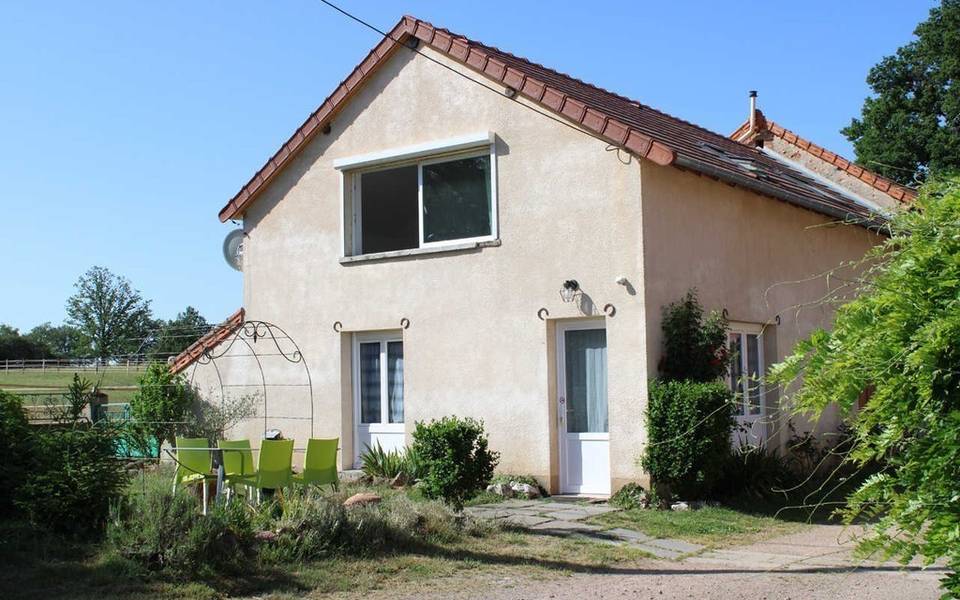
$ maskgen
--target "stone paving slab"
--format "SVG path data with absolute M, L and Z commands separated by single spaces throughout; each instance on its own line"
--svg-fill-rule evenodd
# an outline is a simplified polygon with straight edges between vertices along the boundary
M 569 532 L 580 531 L 588 531 L 593 532 L 600 531 L 601 528 L 597 526 L 563 520 L 550 520 L 531 527 L 532 530 L 548 530 Z
M 666 538 L 658 538 L 645 543 L 669 550 L 685 554 L 699 551 L 704 549 L 704 546 L 687 542 L 681 540 Z
M 571 521 L 584 519 L 593 516 L 588 513 L 576 510 L 565 510 L 561 511 L 542 513 L 556 520 L 566 520 Z
M 503 519 L 507 522 L 516 525 L 529 528 L 550 521 L 549 518 L 537 516 L 515 514 Z
M 658 546 L 643 544 L 635 544 L 633 547 L 659 558 L 672 560 L 681 557 L 683 553 L 671 550 Z
M 653 537 L 638 531 L 621 528 L 613 528 L 615 529 L 610 529 L 605 532 L 624 541 L 632 543 L 643 543 L 654 539 Z
M 542 504 L 535 500 L 530 500 L 510 499 L 499 503 L 495 503 L 480 505 L 477 507 L 516 508 L 522 508 Z

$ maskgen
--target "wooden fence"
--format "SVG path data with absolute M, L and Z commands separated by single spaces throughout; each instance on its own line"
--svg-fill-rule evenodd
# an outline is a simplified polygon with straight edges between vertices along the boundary
M 105 362 L 101 362 L 93 359 L 48 359 L 14 360 L 4 359 L 0 364 L 0 368 L 3 372 L 20 371 L 90 371 L 94 372 L 107 371 L 142 371 L 151 362 L 142 356 L 123 359 L 116 359 Z

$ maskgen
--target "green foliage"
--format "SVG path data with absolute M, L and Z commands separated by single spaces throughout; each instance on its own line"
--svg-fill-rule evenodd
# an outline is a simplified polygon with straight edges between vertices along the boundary
M 651 508 L 656 508 L 660 504 L 658 496 L 653 492 L 649 492 L 637 483 L 631 482 L 624 485 L 610 497 L 609 504 L 626 510 L 631 510 Z
M 726 344 L 728 325 L 726 318 L 720 313 L 712 312 L 705 320 L 703 308 L 700 303 L 695 290 L 690 290 L 680 301 L 672 303 L 664 308 L 662 323 L 664 342 L 664 352 L 659 367 L 662 378 L 666 380 L 689 380 L 703 382 L 713 381 L 726 374 L 729 359 Z
M 715 497 L 727 499 L 734 498 L 739 500 L 760 499 L 773 499 L 777 497 L 785 497 L 785 492 L 801 482 L 810 473 L 799 473 L 791 469 L 790 463 L 775 450 L 762 446 L 741 445 L 732 449 L 724 463 L 714 491 Z
M 373 448 L 366 446 L 365 450 L 361 455 L 361 468 L 365 475 L 374 478 L 394 479 L 398 477 L 410 478 L 409 465 L 407 458 L 407 453 L 395 450 L 385 451 L 379 442 Z
M 171 373 L 167 365 L 159 362 L 150 364 L 139 381 L 139 388 L 130 403 L 131 413 L 138 436 L 134 436 L 136 445 L 141 452 L 146 453 L 152 449 L 158 452 L 160 444 L 151 443 L 167 441 L 173 445 L 178 426 L 184 424 L 194 396 L 182 375 Z
M 35 437 L 22 406 L 22 401 L 16 396 L 0 390 L 0 517 L 8 516 L 13 510 L 15 495 L 27 476 L 36 467 L 35 452 Z
M 47 350 L 50 356 L 56 358 L 70 358 L 83 357 L 89 350 L 89 344 L 78 329 L 69 325 L 54 326 L 47 322 L 33 327 L 25 337 Z
M 150 570 L 168 570 L 189 575 L 207 575 L 217 572 L 235 573 L 250 569 L 247 561 L 251 558 L 253 549 L 253 530 L 250 510 L 238 501 L 213 506 L 206 517 L 198 511 L 196 498 L 182 488 L 173 493 L 170 483 L 172 477 L 147 476 L 131 484 L 122 501 L 114 504 L 107 527 L 107 543 L 114 552 Z
M 881 460 L 884 469 L 871 477 L 848 499 L 845 517 L 849 521 L 862 516 L 876 520 L 873 539 L 863 547 L 882 550 L 906 562 L 918 554 L 928 563 L 944 556 L 955 572 L 960 563 L 960 339 L 960 177 L 924 185 L 916 210 L 898 214 L 891 225 L 891 237 L 868 255 L 859 298 L 837 309 L 832 331 L 817 331 L 796 346 L 794 354 L 773 369 L 773 381 L 786 385 L 802 380 L 790 397 L 799 410 L 817 415 L 835 402 L 846 416 L 852 414 L 861 400 L 866 401 L 852 422 L 852 440 L 848 460 L 860 468 Z M 955 573 L 946 583 L 954 594 L 960 594 L 960 580 Z
M 77 328 L 89 343 L 91 355 L 105 361 L 110 357 L 141 352 L 148 340 L 150 331 L 153 326 L 149 301 L 144 299 L 126 278 L 114 274 L 106 268 L 94 266 L 79 278 L 75 285 L 76 293 L 68 299 L 66 309 L 68 317 L 67 324 Z
M 0 324 L 0 360 L 33 360 L 53 357 L 50 349 L 45 345 L 28 336 L 21 335 L 19 330 L 8 325 Z
M 487 438 L 482 423 L 471 418 L 462 419 L 454 416 L 426 422 L 417 422 L 413 436 L 413 450 L 419 458 L 424 470 L 421 480 L 422 488 L 427 497 L 443 499 L 458 510 L 462 509 L 463 503 L 485 488 L 492 476 L 499 459 L 499 453 L 489 450 Z
M 228 439 L 227 433 L 231 428 L 245 420 L 255 416 L 257 412 L 257 408 L 262 402 L 259 392 L 253 394 L 237 396 L 226 396 L 221 402 L 208 402 L 197 397 L 188 390 L 188 394 L 192 399 L 189 409 L 184 416 L 185 422 L 177 428 L 178 432 L 186 437 L 205 438 L 214 446 L 218 440 Z
M 719 479 L 725 461 L 730 452 L 730 436 L 734 424 L 732 394 L 726 386 L 718 382 L 704 383 L 689 381 L 664 381 L 652 380 L 649 384 L 646 420 L 648 442 L 640 463 L 660 489 L 665 485 L 669 493 L 679 495 L 686 499 L 694 499 L 708 495 Z
M 894 180 L 907 184 L 924 180 L 928 173 L 942 173 L 960 168 L 960 3 L 956 0 L 943 0 L 941 6 L 933 8 L 928 19 L 918 25 L 914 32 L 916 39 L 898 49 L 895 55 L 886 57 L 870 70 L 867 81 L 875 95 L 864 100 L 861 119 L 855 119 L 841 132 L 854 144 L 858 162 Z
M 120 494 L 125 480 L 123 465 L 115 457 L 117 432 L 110 427 L 78 422 L 71 425 L 46 428 L 35 433 L 34 458 L 35 464 L 16 493 L 15 505 L 36 525 L 63 532 L 83 534 L 99 531 L 106 519 L 110 505 Z
M 182 312 L 178 313 L 176 318 L 165 322 L 159 321 L 159 332 L 155 341 L 151 346 L 149 355 L 152 360 L 165 361 L 170 357 L 178 354 L 184 350 L 210 330 L 211 326 L 203 316 L 193 306 L 189 306 Z

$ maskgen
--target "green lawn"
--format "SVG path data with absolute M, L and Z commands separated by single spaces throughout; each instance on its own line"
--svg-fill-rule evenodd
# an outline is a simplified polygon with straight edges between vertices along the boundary
M 676 538 L 713 547 L 747 543 L 792 532 L 802 528 L 803 524 L 787 522 L 767 516 L 757 515 L 722 507 L 709 507 L 698 510 L 685 511 L 643 510 L 631 510 L 605 514 L 590 520 L 594 524 L 611 528 L 620 527 L 638 530 L 657 538 Z
M 192 581 L 141 570 L 128 561 L 114 557 L 103 551 L 99 544 L 72 542 L 46 536 L 21 525 L 0 524 L 0 597 L 5 598 L 216 598 L 227 596 L 251 596 L 276 598 L 309 597 L 347 592 L 356 595 L 379 589 L 398 589 L 411 593 L 428 584 L 431 588 L 462 592 L 466 586 L 481 586 L 489 583 L 489 577 L 461 577 L 467 573 L 498 577 L 553 577 L 581 572 L 612 572 L 641 565 L 646 558 L 640 551 L 582 540 L 557 538 L 510 530 L 496 531 L 481 537 L 466 537 L 456 542 L 431 544 L 415 550 L 364 557 L 342 557 L 268 568 L 251 564 L 250 573 Z
M 5 371 L 0 368 L 0 389 L 15 393 L 32 391 L 41 392 L 55 392 L 63 390 L 73 381 L 74 370 L 48 370 L 44 371 L 37 369 L 19 371 L 15 370 Z M 89 370 L 76 371 L 81 377 L 100 387 L 101 391 L 107 394 L 110 402 L 129 402 L 135 391 L 138 380 L 142 373 L 131 368 L 130 372 L 123 369 L 112 369 L 99 371 Z M 29 404 L 30 398 L 28 393 L 24 398 Z

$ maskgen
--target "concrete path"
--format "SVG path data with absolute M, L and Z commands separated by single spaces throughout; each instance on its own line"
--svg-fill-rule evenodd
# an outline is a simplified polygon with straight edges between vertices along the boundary
M 501 520 L 509 524 L 550 535 L 585 538 L 604 543 L 629 546 L 661 559 L 675 559 L 704 550 L 703 546 L 675 539 L 652 537 L 640 531 L 621 528 L 607 529 L 585 523 L 584 519 L 619 510 L 604 503 L 593 504 L 536 500 L 508 500 L 501 503 L 487 504 L 466 508 L 465 512 L 474 517 Z
M 616 566 L 590 573 L 557 571 L 556 576 L 548 577 L 511 572 L 465 574 L 433 580 L 416 590 L 388 590 L 364 593 L 363 600 L 580 600 L 584 598 L 607 600 L 647 599 L 665 600 L 752 598 L 770 600 L 936 600 L 942 592 L 937 581 L 946 574 L 942 568 L 921 569 L 914 564 L 908 567 L 857 561 L 851 555 L 853 530 L 837 526 L 814 525 L 801 532 L 747 545 L 709 551 L 679 560 L 648 559 L 633 565 Z

